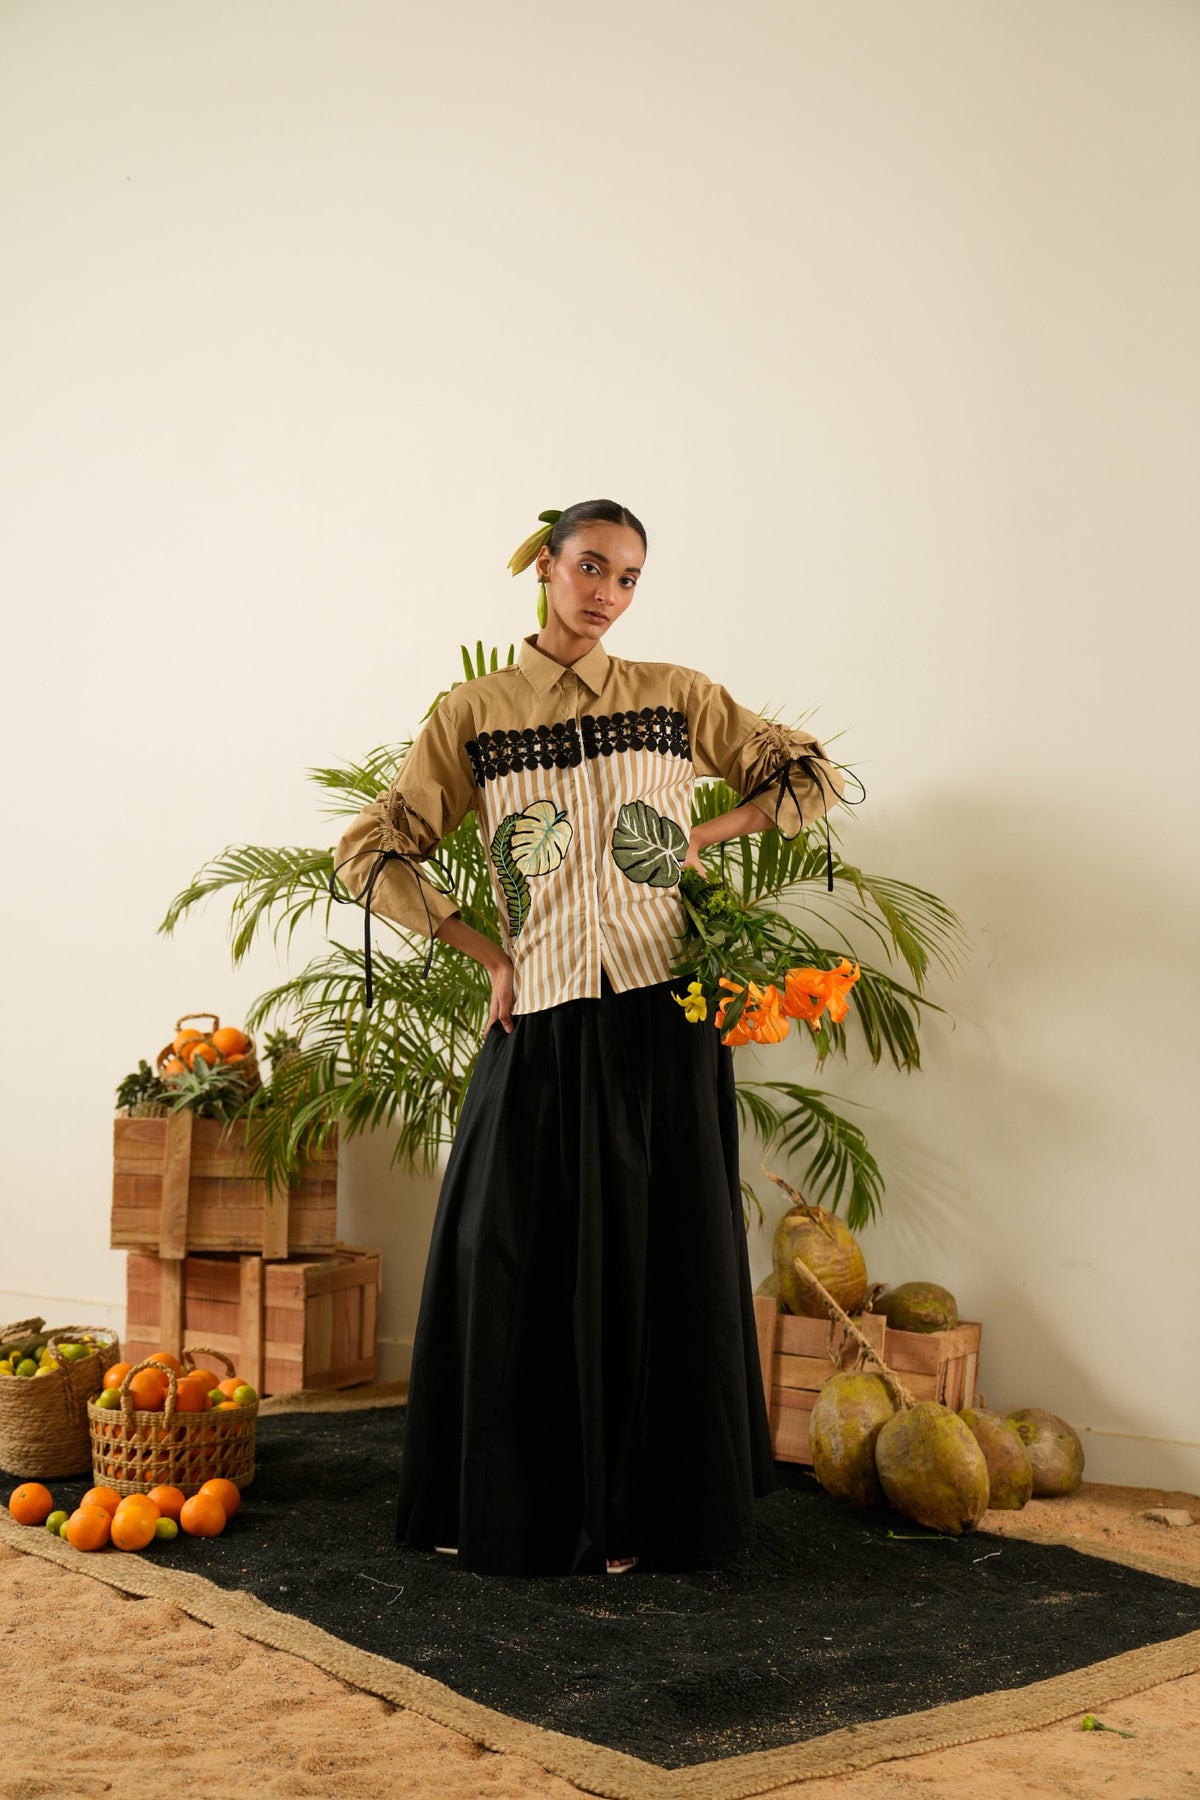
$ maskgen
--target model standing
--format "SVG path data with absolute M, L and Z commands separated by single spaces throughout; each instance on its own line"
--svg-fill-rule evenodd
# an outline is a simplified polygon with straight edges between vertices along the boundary
M 492 995 L 485 1039 L 464 1101 L 436 1212 L 414 1345 L 397 1526 L 401 1545 L 449 1550 L 470 1571 L 530 1575 L 697 1567 L 754 1542 L 754 1499 L 776 1487 L 757 1353 L 741 1196 L 732 1053 L 712 1026 L 688 1023 L 670 972 L 684 918 L 678 880 L 705 847 L 776 823 L 789 835 L 820 817 L 842 785 L 815 737 L 762 719 L 693 668 L 613 657 L 602 640 L 633 601 L 645 565 L 646 531 L 624 507 L 602 499 L 571 506 L 527 546 L 545 593 L 543 627 L 522 642 L 516 664 L 453 688 L 424 724 L 389 791 L 359 815 L 338 844 L 336 862 L 390 850 L 375 872 L 371 908 L 476 958 L 490 973 Z M 500 920 L 499 946 L 474 930 L 414 866 L 474 808 L 485 841 Z M 780 789 L 697 827 L 690 824 L 694 777 L 720 776 L 743 795 L 778 775 Z

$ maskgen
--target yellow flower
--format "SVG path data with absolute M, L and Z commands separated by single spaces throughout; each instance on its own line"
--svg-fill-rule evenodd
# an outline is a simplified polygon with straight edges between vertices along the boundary
M 694 980 L 689 984 L 686 996 L 672 995 L 676 1002 L 684 1008 L 686 1019 L 691 1023 L 705 1021 L 707 1014 L 707 1003 L 700 980 Z

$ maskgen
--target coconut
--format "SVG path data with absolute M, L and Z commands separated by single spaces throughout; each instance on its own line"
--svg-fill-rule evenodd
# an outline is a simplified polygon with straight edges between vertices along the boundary
M 969 1428 L 957 1414 L 935 1401 L 921 1401 L 898 1413 L 883 1425 L 876 1441 L 876 1468 L 887 1498 L 899 1511 L 924 1526 L 949 1535 L 960 1535 L 976 1526 L 987 1508 L 989 1496 L 988 1466 L 983 1452 Z
M 813 1208 L 800 1203 L 790 1208 L 779 1221 L 773 1238 L 773 1262 L 778 1297 L 785 1312 L 810 1317 L 826 1317 L 827 1308 L 822 1300 L 795 1269 L 793 1259 L 798 1257 L 847 1314 L 861 1308 L 867 1289 L 866 1261 L 856 1239 L 842 1220 L 823 1208 Z
M 1033 1471 L 1029 1453 L 1014 1427 L 998 1414 L 986 1410 L 966 1408 L 960 1411 L 959 1416 L 971 1431 L 984 1454 L 989 1474 L 989 1509 L 1021 1509 L 1028 1503 L 1033 1489 Z
M 896 1404 L 882 1376 L 866 1371 L 848 1371 L 831 1376 L 820 1389 L 810 1416 L 810 1443 L 814 1473 L 821 1485 L 834 1495 L 863 1507 L 882 1504 L 884 1496 L 875 1465 L 875 1444 L 881 1428 L 896 1412 Z
M 953 1329 L 958 1324 L 958 1308 L 954 1295 L 944 1287 L 932 1282 L 916 1281 L 886 1290 L 873 1301 L 872 1311 L 883 1315 L 891 1329 L 923 1333 Z
M 778 1293 L 776 1275 L 773 1270 L 761 1280 L 754 1290 L 755 1295 L 773 1297 L 778 1303 Z
M 1081 1441 L 1070 1425 L 1056 1415 L 1039 1408 L 1026 1408 L 1009 1415 L 1006 1423 L 1014 1428 L 1027 1448 L 1032 1467 L 1034 1496 L 1054 1497 L 1072 1493 L 1081 1483 L 1085 1459 Z

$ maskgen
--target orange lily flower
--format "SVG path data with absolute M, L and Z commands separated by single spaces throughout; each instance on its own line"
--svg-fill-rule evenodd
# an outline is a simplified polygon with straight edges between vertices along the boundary
M 727 1000 L 720 1002 L 715 1019 L 716 1028 L 722 1033 L 722 1040 L 731 1047 L 739 1047 L 751 1041 L 750 1002 L 746 1007 L 726 1036 L 723 1031 L 725 1011 L 730 1002 Z M 742 986 L 722 976 L 719 981 L 719 985 L 727 989 L 732 996 L 744 992 Z M 751 1003 L 760 992 L 751 982 L 750 987 Z
M 755 1042 L 764 1044 L 781 1042 L 789 1034 L 790 1022 L 783 1009 L 782 1002 L 783 997 L 775 985 L 770 983 L 763 991 L 755 1006 L 750 1028 L 752 1037 Z
M 859 979 L 860 969 L 857 962 L 852 966 L 844 957 L 836 970 L 826 972 L 827 992 L 827 1005 L 830 1018 L 837 1023 L 845 1018 L 849 1009 L 848 990 Z
M 807 967 L 796 967 L 786 971 L 783 1010 L 789 1017 L 808 1022 L 814 1028 L 824 1009 L 826 997 L 825 972 Z

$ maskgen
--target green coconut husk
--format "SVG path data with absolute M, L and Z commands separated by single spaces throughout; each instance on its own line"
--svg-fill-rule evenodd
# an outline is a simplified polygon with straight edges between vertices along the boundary
M 795 1260 L 796 1275 L 818 1295 L 828 1316 L 838 1319 L 876 1369 L 896 1407 L 892 1417 L 882 1421 L 874 1440 L 876 1474 L 888 1501 L 907 1517 L 934 1530 L 957 1536 L 977 1525 L 987 1506 L 990 1488 L 986 1458 L 968 1427 L 952 1410 L 934 1401 L 917 1402 L 814 1273 L 798 1256 Z M 842 1452 L 833 1471 L 833 1480 L 846 1488 L 861 1480 L 861 1439 L 866 1429 L 842 1433 Z
M 1000 1415 L 983 1409 L 960 1409 L 959 1416 L 972 1432 L 984 1455 L 989 1475 L 989 1509 L 1018 1510 L 1027 1504 L 1033 1492 L 1033 1470 L 1028 1450 L 1014 1427 Z

